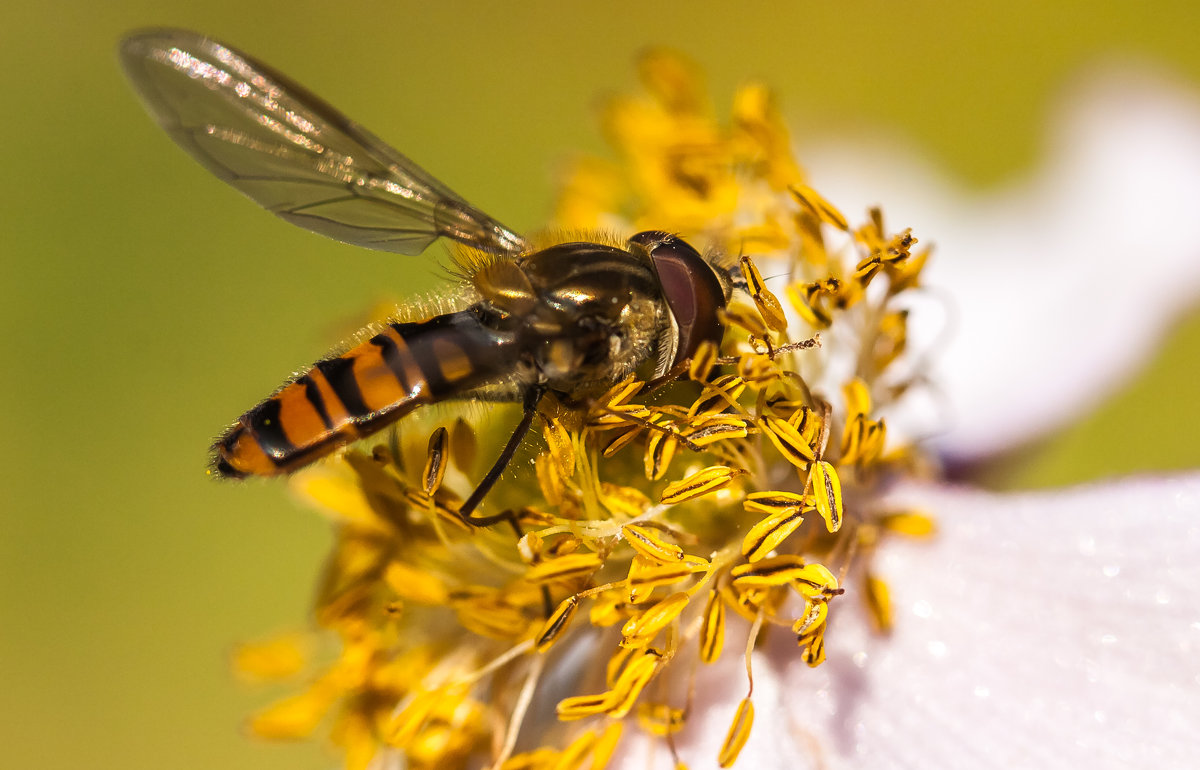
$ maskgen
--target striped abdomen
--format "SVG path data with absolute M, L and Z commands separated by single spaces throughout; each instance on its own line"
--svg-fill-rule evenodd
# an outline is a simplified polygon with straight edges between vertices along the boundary
M 380 333 L 340 355 L 319 361 L 307 372 L 243 415 L 215 444 L 214 470 L 222 477 L 268 476 L 286 473 L 383 428 L 423 404 L 453 398 L 512 372 L 511 339 L 483 326 L 475 313 L 468 309 L 416 323 L 391 323 Z

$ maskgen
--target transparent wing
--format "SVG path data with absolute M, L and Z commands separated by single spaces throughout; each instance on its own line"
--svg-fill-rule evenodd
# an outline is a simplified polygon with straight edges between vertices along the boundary
M 518 251 L 525 245 L 518 235 L 474 207 L 406 157 L 285 76 L 230 47 L 186 30 L 156 29 L 133 33 L 119 47 L 123 67 L 150 112 L 176 143 L 217 176 L 284 220 L 337 240 L 388 252 L 419 254 L 437 237 L 446 236 L 490 253 Z

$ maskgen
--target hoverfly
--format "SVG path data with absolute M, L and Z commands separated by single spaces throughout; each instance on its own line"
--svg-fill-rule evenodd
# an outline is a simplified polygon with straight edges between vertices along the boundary
M 157 29 L 132 33 L 119 46 L 123 67 L 149 112 L 176 143 L 215 175 L 284 220 L 337 240 L 387 252 L 418 255 L 439 237 L 448 237 L 479 254 L 458 264 L 469 277 L 457 309 L 417 322 L 393 322 L 364 332 L 368 339 L 318 362 L 241 416 L 213 445 L 213 472 L 226 479 L 285 474 L 388 426 L 423 404 L 482 397 L 523 403 L 524 415 L 497 461 L 459 511 L 463 519 L 479 525 L 497 520 L 470 516 L 505 467 L 531 425 L 539 402 L 548 391 L 572 398 L 652 366 L 659 376 L 688 359 L 705 340 L 719 341 L 723 331 L 720 314 L 731 292 L 730 270 L 709 262 L 681 238 L 658 230 L 638 233 L 619 246 L 598 242 L 568 242 L 534 250 L 525 239 L 470 204 L 423 169 L 299 85 L 242 52 L 189 30 Z

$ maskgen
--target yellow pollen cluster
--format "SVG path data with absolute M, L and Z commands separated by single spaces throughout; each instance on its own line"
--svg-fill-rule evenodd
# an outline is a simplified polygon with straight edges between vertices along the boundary
M 652 382 L 630 378 L 572 404 L 547 396 L 538 407 L 540 431 L 484 501 L 488 513 L 508 511 L 510 520 L 482 529 L 465 526 L 456 511 L 500 449 L 491 435 L 444 411 L 404 422 L 396 435 L 296 474 L 293 487 L 335 518 L 337 539 L 317 594 L 316 621 L 341 643 L 335 659 L 317 670 L 306 689 L 253 717 L 253 731 L 276 739 L 306 736 L 327 720 L 351 770 L 390 754 L 402 755 L 408 768 L 603 769 L 631 728 L 656 737 L 682 766 L 676 740 L 692 715 L 695 671 L 727 655 L 745 655 L 748 680 L 719 755 L 694 761 L 732 766 L 753 728 L 752 652 L 767 634 L 793 634 L 798 661 L 821 664 L 830 612 L 867 610 L 881 631 L 892 624 L 887 587 L 870 569 L 870 555 L 885 532 L 927 536 L 933 525 L 920 512 L 880 510 L 873 493 L 885 478 L 920 467 L 916 451 L 889 435 L 881 413 L 915 381 L 894 369 L 906 352 L 907 313 L 896 297 L 917 288 L 926 255 L 909 232 L 889 233 L 877 209 L 857 228 L 806 183 L 766 88 L 751 84 L 738 92 L 730 125 L 717 122 L 691 65 L 668 53 L 653 53 L 642 62 L 643 93 L 612 102 L 605 123 L 621 161 L 580 159 L 563 187 L 558 224 L 571 229 L 668 230 L 733 259 L 726 264 L 746 282 L 725 311 L 723 344 L 705 343 L 688 365 Z M 242 670 L 264 678 L 293 676 L 301 668 L 299 642 L 275 640 L 239 652 Z M 850 361 L 843 381 L 827 381 L 835 355 Z M 515 412 L 498 405 L 497 431 Z M 847 589 L 858 597 L 858 608 L 842 599 Z

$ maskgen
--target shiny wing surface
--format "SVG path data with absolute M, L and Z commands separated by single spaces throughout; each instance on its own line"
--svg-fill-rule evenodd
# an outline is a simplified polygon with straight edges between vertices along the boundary
M 190 31 L 163 29 L 137 32 L 124 39 L 119 50 L 123 67 L 150 112 L 175 142 L 221 179 L 283 219 L 333 239 L 383 251 L 417 255 L 441 235 L 494 254 L 520 250 L 525 245 L 521 237 L 465 201 L 423 169 L 298 84 L 239 51 Z

